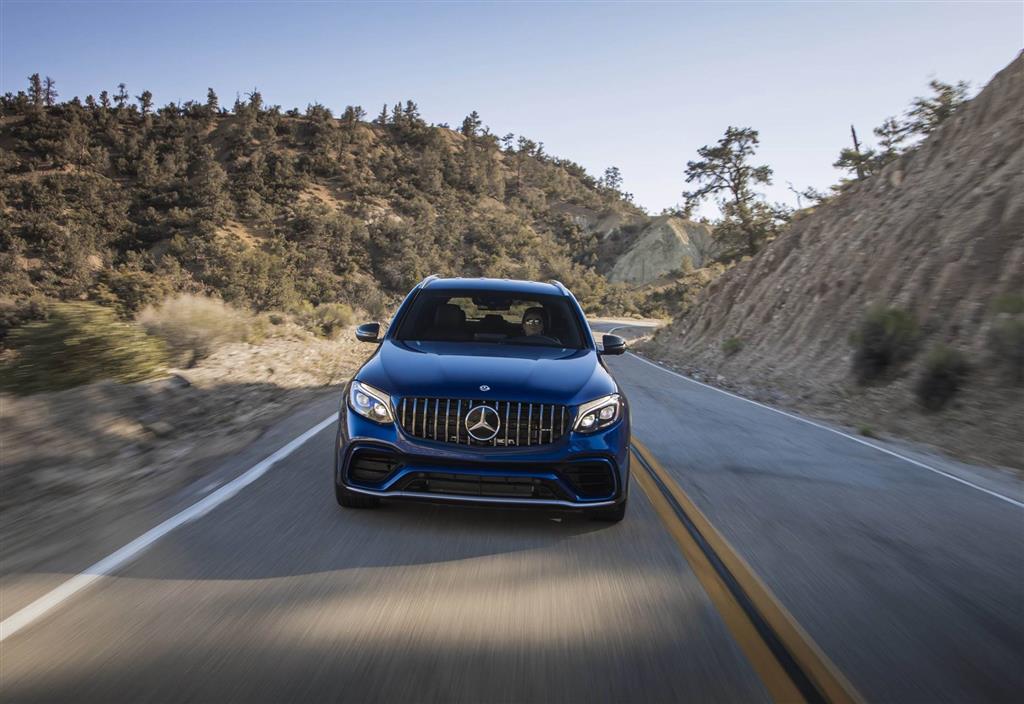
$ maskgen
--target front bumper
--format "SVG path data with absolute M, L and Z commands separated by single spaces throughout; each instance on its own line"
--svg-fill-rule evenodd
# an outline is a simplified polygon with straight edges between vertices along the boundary
M 341 410 L 335 457 L 335 482 L 353 492 L 384 498 L 484 504 L 526 505 L 576 509 L 610 507 L 626 500 L 629 475 L 629 427 L 628 414 L 612 427 L 592 434 L 568 433 L 556 442 L 541 446 L 510 448 L 471 447 L 410 437 L 396 425 L 379 425 L 357 415 L 346 407 Z

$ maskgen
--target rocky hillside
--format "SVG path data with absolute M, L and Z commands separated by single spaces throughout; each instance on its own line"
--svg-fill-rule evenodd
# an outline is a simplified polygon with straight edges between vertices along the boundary
M 707 287 L 689 313 L 657 336 L 648 351 L 782 403 L 830 414 L 868 429 L 885 430 L 938 444 L 959 454 L 1019 467 L 1024 465 L 1024 390 L 1019 385 L 1024 297 L 1024 56 L 1020 56 L 920 145 L 803 218 L 751 260 L 733 268 Z M 890 320 L 907 320 L 908 358 L 879 380 L 859 384 L 853 368 L 858 344 L 865 344 L 863 322 L 871 309 L 883 306 L 900 314 Z M 960 388 L 952 401 L 939 410 L 922 408 L 920 392 L 937 373 L 955 379 Z

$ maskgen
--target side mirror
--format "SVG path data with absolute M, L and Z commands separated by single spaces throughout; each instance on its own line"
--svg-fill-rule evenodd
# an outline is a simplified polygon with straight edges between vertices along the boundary
M 356 338 L 362 342 L 375 343 L 379 342 L 378 338 L 380 331 L 380 323 L 376 322 L 369 322 L 358 326 L 356 330 Z
M 603 349 L 600 353 L 604 355 L 621 355 L 625 353 L 627 345 L 625 340 L 621 337 L 616 335 L 604 334 L 602 340 Z

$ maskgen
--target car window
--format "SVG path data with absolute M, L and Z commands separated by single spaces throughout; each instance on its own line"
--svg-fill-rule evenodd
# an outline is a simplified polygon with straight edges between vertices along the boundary
M 583 337 L 579 321 L 573 308 L 566 297 L 486 291 L 423 291 L 417 296 L 408 314 L 404 317 L 396 334 L 396 339 L 413 341 L 475 342 L 569 348 L 578 349 L 583 347 Z

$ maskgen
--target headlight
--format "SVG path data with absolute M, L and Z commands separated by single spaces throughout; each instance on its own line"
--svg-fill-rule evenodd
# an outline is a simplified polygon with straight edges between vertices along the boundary
M 385 424 L 394 422 L 394 416 L 391 408 L 391 404 L 387 394 L 365 383 L 353 381 L 350 388 L 349 397 L 349 405 L 352 410 L 364 417 L 372 421 Z
M 595 431 L 609 426 L 618 420 L 620 416 L 622 403 L 619 394 L 611 394 L 580 405 L 574 427 L 575 431 L 586 433 Z

